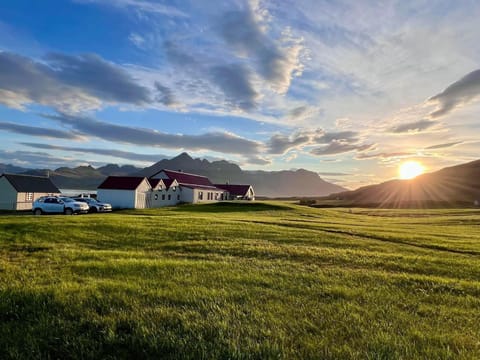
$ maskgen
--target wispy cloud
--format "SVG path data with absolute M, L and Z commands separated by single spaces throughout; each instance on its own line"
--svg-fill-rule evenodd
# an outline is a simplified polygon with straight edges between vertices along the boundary
M 379 158 L 383 159 L 400 158 L 412 156 L 417 155 L 416 153 L 408 152 L 383 152 L 379 153 L 373 153 L 367 154 L 363 153 L 359 154 L 356 155 L 356 159 L 362 160 L 366 159 Z
M 95 3 L 100 5 L 109 6 L 114 6 L 120 8 L 124 8 L 128 10 L 133 10 L 148 14 L 151 13 L 162 15 L 170 17 L 188 17 L 188 14 L 172 6 L 162 4 L 158 2 L 137 0 L 73 0 L 79 3 Z
M 272 88 L 276 91 L 283 94 L 287 92 L 293 76 L 301 74 L 303 67 L 300 61 L 300 54 L 303 48 L 301 41 L 284 36 L 276 41 L 267 34 L 268 23 L 264 19 L 267 10 L 265 8 L 259 9 L 257 3 L 257 8 L 249 7 L 239 10 L 226 12 L 219 17 L 219 32 L 225 41 L 227 45 L 235 49 L 240 56 L 248 56 L 255 59 L 255 65 L 260 75 L 271 84 Z M 288 39 L 290 44 L 285 45 Z
M 160 154 L 144 154 L 124 151 L 113 149 L 78 147 L 61 146 L 48 144 L 25 142 L 19 144 L 26 146 L 39 149 L 50 150 L 56 150 L 80 153 L 88 153 L 98 155 L 114 157 L 129 160 L 141 162 L 156 162 L 168 156 Z
M 375 146 L 375 144 L 351 144 L 345 141 L 333 140 L 332 142 L 325 146 L 312 149 L 310 152 L 312 155 L 321 156 L 339 154 L 354 151 L 358 152 L 362 152 L 373 149 Z
M 438 103 L 438 108 L 430 114 L 432 118 L 435 118 L 443 116 L 449 113 L 459 106 L 465 105 L 480 95 L 480 69 L 471 72 L 459 80 L 447 87 L 445 90 L 429 99 L 430 102 Z
M 75 56 L 56 53 L 51 53 L 47 55 L 43 63 L 17 54 L 6 52 L 0 52 L 0 96 L 0 103 L 17 108 L 21 108 L 28 103 L 35 103 L 54 107 L 58 109 L 70 112 L 84 111 L 99 108 L 104 103 L 117 103 L 137 105 L 143 105 L 153 102 L 151 91 L 147 87 L 140 85 L 124 70 L 118 66 L 108 62 L 96 55 L 90 54 Z
M 78 132 L 66 131 L 55 129 L 35 127 L 31 126 L 23 125 L 7 122 L 0 122 L 0 130 L 2 130 L 19 134 L 50 138 L 66 139 L 79 140 L 85 140 L 85 137 L 81 136 Z
M 64 114 L 62 115 L 51 115 L 43 114 L 42 116 L 49 119 L 57 121 L 74 129 L 84 134 L 119 143 L 123 143 L 169 149 L 207 150 L 231 154 L 239 154 L 243 155 L 256 154 L 260 153 L 261 144 L 255 141 L 249 140 L 229 133 L 215 132 L 196 135 L 189 135 L 169 134 L 150 129 L 124 126 L 106 122 L 86 117 L 73 116 Z
M 431 150 L 448 148 L 453 147 L 460 144 L 464 143 L 464 141 L 457 141 L 455 142 L 443 143 L 430 146 L 426 147 L 425 149 L 427 150 Z
M 431 128 L 439 124 L 438 123 L 438 122 L 430 120 L 424 119 L 412 122 L 410 122 L 399 125 L 393 127 L 388 130 L 389 132 L 397 134 L 410 133 L 417 133 Z

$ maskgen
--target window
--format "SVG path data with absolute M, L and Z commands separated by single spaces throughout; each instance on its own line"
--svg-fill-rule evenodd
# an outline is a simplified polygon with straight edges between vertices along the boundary
M 155 194 L 154 196 L 154 200 L 158 200 L 158 194 Z
M 177 199 L 179 202 L 180 198 L 180 195 L 177 195 Z
M 168 198 L 168 200 L 171 200 L 171 195 L 169 193 Z
M 219 200 L 218 199 L 219 194 L 217 193 L 215 193 L 215 200 Z
M 33 193 L 28 192 L 30 193 L 26 193 L 26 201 L 32 201 L 33 197 Z
M 162 194 L 162 200 L 165 200 L 165 194 Z
M 174 186 L 173 185 L 172 189 L 175 193 L 176 190 L 176 187 Z
M 199 200 L 203 200 L 203 192 L 200 191 L 198 194 L 198 198 Z

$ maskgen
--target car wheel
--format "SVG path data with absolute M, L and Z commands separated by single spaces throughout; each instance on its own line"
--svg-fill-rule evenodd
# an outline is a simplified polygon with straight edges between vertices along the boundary
M 90 209 L 91 214 L 92 213 L 96 213 L 98 211 L 96 207 L 94 206 L 93 205 Z
M 65 215 L 72 215 L 73 213 L 72 209 L 70 208 L 66 208 L 64 212 L 65 212 Z
M 34 215 L 42 215 L 43 211 L 42 213 L 42 210 L 37 208 L 37 209 L 34 210 Z

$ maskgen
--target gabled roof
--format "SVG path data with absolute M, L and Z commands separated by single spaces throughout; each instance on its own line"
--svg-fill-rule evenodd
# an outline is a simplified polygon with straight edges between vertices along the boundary
M 98 187 L 98 189 L 126 190 L 134 190 L 138 188 L 142 181 L 146 179 L 145 177 L 141 177 L 119 176 L 108 176 Z
M 178 180 L 176 183 L 176 179 L 163 179 L 163 181 L 167 189 L 169 189 L 172 185 L 173 183 L 178 184 Z
M 60 193 L 60 191 L 52 182 L 50 178 L 46 177 L 26 175 L 14 174 L 4 174 L 0 177 L 5 177 L 16 190 L 17 192 L 44 193 Z
M 190 184 L 182 184 L 181 186 L 188 188 L 195 189 L 207 190 L 216 191 L 220 191 L 223 189 L 220 189 L 212 185 L 212 186 L 193 185 Z
M 208 178 L 204 176 L 177 171 L 170 170 L 166 169 L 161 170 L 167 175 L 169 179 L 176 179 L 180 185 L 191 185 L 210 186 L 214 186 Z
M 245 185 L 225 184 L 215 184 L 216 187 L 227 191 L 231 194 L 234 195 L 238 196 L 242 196 L 246 195 L 246 194 L 251 186 L 252 185 Z
M 158 186 L 158 184 L 161 182 L 166 185 L 164 180 L 160 179 L 161 178 L 157 179 L 149 178 L 148 181 L 150 184 L 153 190 L 154 189 Z M 167 188 L 169 187 L 167 186 L 166 186 Z

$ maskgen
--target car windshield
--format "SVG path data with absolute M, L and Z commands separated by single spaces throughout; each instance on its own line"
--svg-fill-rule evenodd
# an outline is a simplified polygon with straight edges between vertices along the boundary
M 76 201 L 70 198 L 59 198 L 65 202 L 73 202 Z

